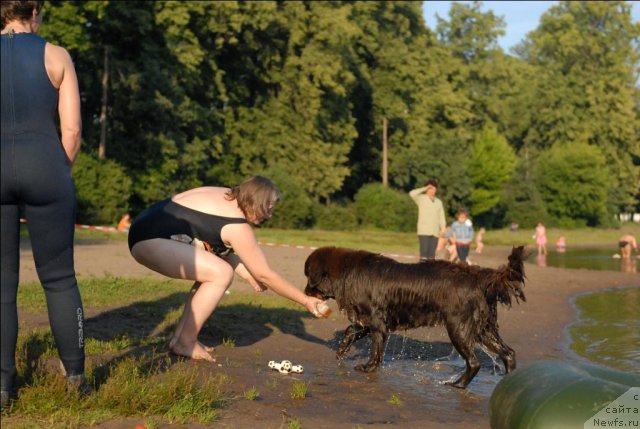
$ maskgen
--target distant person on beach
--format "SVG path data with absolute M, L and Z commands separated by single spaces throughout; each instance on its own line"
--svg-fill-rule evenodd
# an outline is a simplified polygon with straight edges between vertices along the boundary
M 547 255 L 546 242 L 547 244 L 546 230 L 542 222 L 539 222 L 535 228 L 535 232 L 532 238 L 534 239 L 537 245 L 537 249 L 538 255 Z
M 131 224 L 131 218 L 129 213 L 125 213 L 121 218 L 117 226 L 117 230 L 120 232 L 128 232 Z
M 169 349 L 173 354 L 214 362 L 215 358 L 209 354 L 214 350 L 198 342 L 198 335 L 233 281 L 234 272 L 244 279 L 259 293 L 268 287 L 278 294 L 302 305 L 317 317 L 324 316 L 316 307 L 323 302 L 317 298 L 308 296 L 270 267 L 257 241 L 251 224 L 258 225 L 269 219 L 280 198 L 280 192 L 272 181 L 262 176 L 254 176 L 233 187 L 198 187 L 178 194 L 152 205 L 135 218 L 130 228 L 128 238 L 129 248 L 135 260 L 150 269 L 168 277 L 195 281 L 187 296 L 183 312 L 169 343 Z
M 637 250 L 637 243 L 635 237 L 629 233 L 627 233 L 620 237 L 618 244 L 620 251 L 620 257 L 623 259 L 630 259 L 631 257 L 632 250 Z
M 420 260 L 434 259 L 435 257 L 439 238 L 446 226 L 445 212 L 441 200 L 436 197 L 437 187 L 437 183 L 433 178 L 426 182 L 424 187 L 417 188 L 408 193 L 418 207 L 417 233 L 419 238 L 420 256 Z
M 454 263 L 457 259 L 457 255 L 456 248 L 454 240 L 454 234 L 452 230 L 450 225 L 445 228 L 445 229 L 440 235 L 436 255 L 438 259 L 447 260 Z
M 460 208 L 457 213 L 457 220 L 452 223 L 451 228 L 454 234 L 453 238 L 456 248 L 458 260 L 466 264 L 470 248 L 474 235 L 474 231 L 472 222 L 468 217 L 468 213 L 466 209 Z

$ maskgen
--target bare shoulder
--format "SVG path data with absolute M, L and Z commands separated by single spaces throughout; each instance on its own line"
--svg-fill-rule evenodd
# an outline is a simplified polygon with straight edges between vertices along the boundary
M 73 67 L 73 62 L 71 56 L 67 50 L 63 47 L 56 45 L 47 42 L 45 49 L 45 61 L 49 64 L 50 62 L 54 62 L 58 65 L 64 67 Z
M 45 46 L 45 67 L 52 83 L 56 88 L 60 87 L 66 72 L 73 69 L 73 62 L 69 53 L 65 48 L 48 42 Z
M 195 210 L 209 214 L 227 217 L 237 217 L 244 218 L 244 215 L 237 205 L 236 200 L 227 200 L 226 195 L 229 189 L 224 187 L 210 187 L 200 187 L 188 190 L 172 197 L 173 201 L 179 204 Z

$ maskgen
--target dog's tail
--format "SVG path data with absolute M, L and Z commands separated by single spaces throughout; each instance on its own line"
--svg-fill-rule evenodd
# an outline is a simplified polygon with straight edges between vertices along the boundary
M 528 255 L 523 245 L 518 247 L 513 247 L 512 251 L 508 258 L 508 264 L 502 266 L 488 274 L 485 278 L 484 290 L 488 301 L 497 301 L 510 307 L 512 303 L 512 296 L 519 303 L 521 299 L 524 303 L 526 299 L 522 288 L 525 282 L 524 263 Z

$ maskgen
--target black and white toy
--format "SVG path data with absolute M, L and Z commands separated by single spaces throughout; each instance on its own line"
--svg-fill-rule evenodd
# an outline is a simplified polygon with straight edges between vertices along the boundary
M 268 365 L 270 368 L 278 371 L 284 374 L 293 372 L 296 373 L 302 373 L 303 369 L 302 365 L 294 365 L 288 360 L 284 360 L 279 363 L 274 361 L 270 361 Z

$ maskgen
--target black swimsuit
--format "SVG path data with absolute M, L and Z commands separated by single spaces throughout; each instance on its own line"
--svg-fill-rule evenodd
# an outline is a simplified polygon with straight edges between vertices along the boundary
M 135 244 L 141 241 L 157 238 L 171 239 L 172 236 L 183 234 L 204 242 L 212 247 L 212 252 L 220 256 L 228 254 L 232 249 L 226 246 L 220 235 L 222 228 L 228 224 L 234 224 L 247 223 L 246 219 L 227 217 L 209 214 L 195 210 L 179 204 L 169 198 L 152 205 L 135 218 L 129 230 L 128 241 L 130 251 Z

